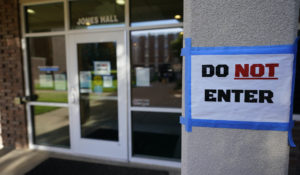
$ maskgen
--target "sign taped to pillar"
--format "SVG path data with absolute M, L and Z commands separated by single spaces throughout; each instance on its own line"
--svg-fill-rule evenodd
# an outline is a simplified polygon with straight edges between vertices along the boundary
M 191 38 L 185 38 L 185 48 L 182 49 L 182 56 L 185 56 L 185 116 L 180 118 L 180 122 L 185 125 L 186 131 L 191 132 L 193 126 L 206 127 L 243 129 L 289 131 L 289 136 L 290 146 L 294 145 L 291 134 L 291 130 L 293 126 L 292 114 L 294 83 L 295 79 L 296 45 L 254 46 L 230 47 L 191 47 Z

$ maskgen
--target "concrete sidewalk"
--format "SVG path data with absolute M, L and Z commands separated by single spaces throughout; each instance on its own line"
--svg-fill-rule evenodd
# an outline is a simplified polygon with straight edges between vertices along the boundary
M 46 151 L 32 150 L 22 150 L 2 149 L 0 152 L 0 175 L 22 175 L 29 171 L 38 165 L 45 160 L 51 157 L 55 158 L 59 158 L 63 159 L 81 161 L 95 163 L 103 164 L 120 166 L 127 167 L 132 167 L 149 169 L 169 171 L 169 175 L 180 175 L 180 169 L 176 168 L 160 167 L 160 166 L 140 164 L 135 163 L 121 162 L 99 159 L 87 158 L 70 155 L 63 154 L 50 152 Z

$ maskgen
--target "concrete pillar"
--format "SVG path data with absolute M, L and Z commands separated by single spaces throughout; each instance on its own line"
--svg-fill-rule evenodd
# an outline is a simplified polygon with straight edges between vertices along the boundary
M 184 0 L 184 37 L 192 37 L 192 47 L 211 46 L 243 46 L 266 45 L 292 44 L 296 36 L 298 25 L 298 12 L 299 8 L 297 0 L 224 0 Z M 203 127 L 193 127 L 193 131 L 190 134 L 185 131 L 183 125 L 182 134 L 182 175 L 286 175 L 288 172 L 289 150 L 287 132 L 248 130 L 207 128 Z

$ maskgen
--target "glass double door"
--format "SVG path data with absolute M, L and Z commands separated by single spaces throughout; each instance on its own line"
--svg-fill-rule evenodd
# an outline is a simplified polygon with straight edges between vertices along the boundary
M 127 89 L 125 41 L 124 43 L 125 33 L 119 31 L 117 32 L 107 32 L 95 33 L 73 34 L 68 36 L 68 54 L 67 58 L 69 89 L 70 125 L 71 147 L 74 152 L 81 154 L 121 159 L 128 159 L 127 146 Z

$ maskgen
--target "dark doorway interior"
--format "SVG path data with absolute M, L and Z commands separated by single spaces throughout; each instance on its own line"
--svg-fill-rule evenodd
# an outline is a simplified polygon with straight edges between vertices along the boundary
M 81 175 L 100 175 L 98 174 L 105 175 L 166 175 L 170 174 L 166 171 L 161 171 L 145 169 L 128 167 L 124 167 L 108 165 L 92 163 L 76 161 L 68 160 L 53 158 L 49 158 L 30 171 L 25 174 L 26 175 Z

